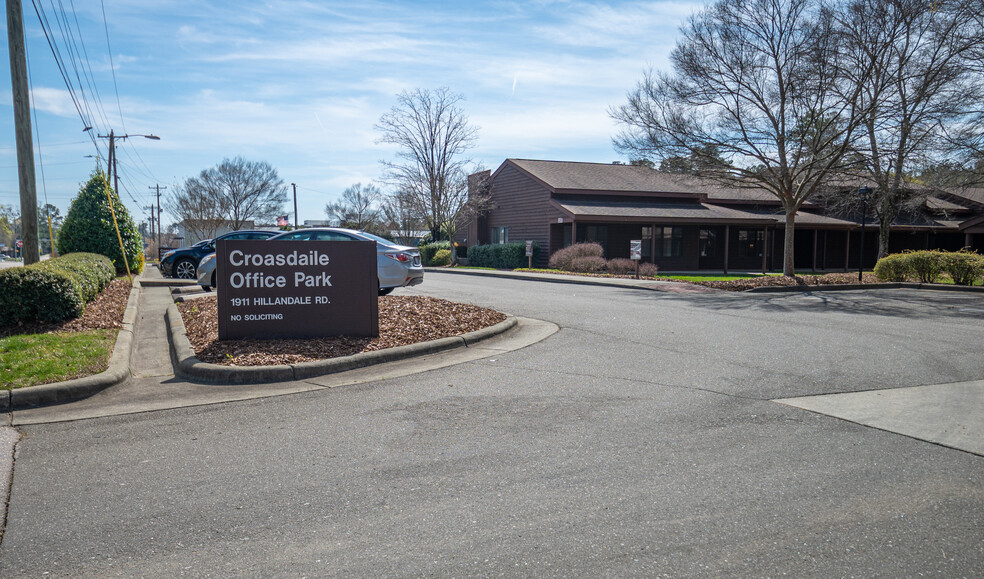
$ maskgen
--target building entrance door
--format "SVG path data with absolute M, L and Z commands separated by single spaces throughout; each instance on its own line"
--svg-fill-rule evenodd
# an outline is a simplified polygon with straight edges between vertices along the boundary
M 698 267 L 701 269 L 723 269 L 724 265 L 724 237 L 725 231 L 723 227 L 706 227 L 699 230 L 699 258 Z

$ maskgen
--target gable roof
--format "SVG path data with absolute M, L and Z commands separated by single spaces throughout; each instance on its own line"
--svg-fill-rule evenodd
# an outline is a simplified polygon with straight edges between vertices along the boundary
M 579 162 L 549 161 L 522 159 L 507 159 L 506 163 L 511 163 L 540 181 L 555 192 L 564 190 L 630 192 L 695 193 L 694 188 L 675 175 L 659 172 L 644 166 Z

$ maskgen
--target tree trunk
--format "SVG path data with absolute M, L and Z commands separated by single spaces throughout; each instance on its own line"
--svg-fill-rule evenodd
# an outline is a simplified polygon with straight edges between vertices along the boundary
M 891 223 L 895 219 L 890 219 L 887 224 L 885 217 L 879 217 L 879 241 L 877 258 L 880 259 L 888 255 L 889 250 L 890 232 Z
M 785 224 L 783 266 L 783 275 L 787 277 L 795 277 L 794 247 L 794 235 L 795 231 L 794 227 L 796 210 L 791 211 L 787 210 Z

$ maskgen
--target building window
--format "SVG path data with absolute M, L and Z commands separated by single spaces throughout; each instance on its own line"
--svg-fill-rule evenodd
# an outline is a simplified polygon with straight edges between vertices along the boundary
M 641 256 L 643 260 L 651 262 L 651 255 L 653 232 L 653 227 L 647 226 L 643 226 L 641 229 L 642 251 Z
M 655 243 L 655 255 L 659 257 L 681 257 L 683 245 L 683 227 L 654 227 Z
M 764 230 L 738 230 L 738 257 L 762 257 L 764 246 Z
M 504 244 L 508 243 L 508 227 L 492 227 L 490 235 L 490 244 Z

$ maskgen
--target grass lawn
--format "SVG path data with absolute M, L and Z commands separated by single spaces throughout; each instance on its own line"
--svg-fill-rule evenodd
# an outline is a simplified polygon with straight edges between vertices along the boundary
M 117 330 L 92 330 L 83 332 L 63 332 L 12 336 L 0 339 L 0 388 L 9 389 L 55 382 L 99 373 L 107 369 L 112 350 L 116 343 Z

